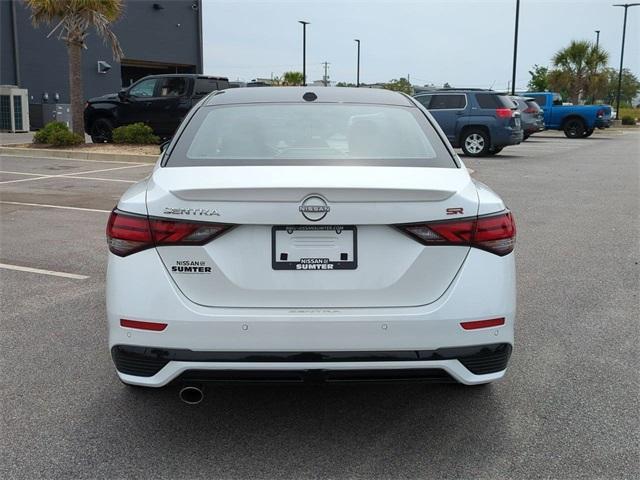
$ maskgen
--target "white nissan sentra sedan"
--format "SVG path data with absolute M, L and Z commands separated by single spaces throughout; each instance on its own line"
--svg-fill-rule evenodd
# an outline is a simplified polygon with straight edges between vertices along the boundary
M 307 380 L 334 382 L 377 380 L 457 381 L 469 385 L 487 383 L 503 377 L 512 348 L 515 316 L 514 218 L 501 199 L 484 184 L 472 180 L 435 121 L 423 107 L 405 94 L 378 89 L 289 87 L 233 89 L 212 93 L 192 109 L 161 156 L 151 176 L 131 187 L 120 199 L 108 222 L 107 306 L 110 350 L 120 379 L 130 385 L 159 387 L 175 381 L 185 386 L 183 399 L 197 403 L 202 397 L 201 383 L 220 380 L 300 382 Z

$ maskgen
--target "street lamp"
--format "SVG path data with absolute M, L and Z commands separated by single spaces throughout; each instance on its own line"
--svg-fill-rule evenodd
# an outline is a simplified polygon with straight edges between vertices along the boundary
M 595 30 L 596 36 L 596 50 L 599 46 L 599 40 L 600 34 L 600 30 Z
M 303 86 L 306 86 L 306 26 L 311 23 L 310 22 L 304 21 L 299 21 L 299 23 L 303 25 Z
M 628 8 L 631 7 L 640 5 L 640 3 L 634 3 L 630 4 L 615 4 L 612 6 L 619 7 L 624 7 L 624 17 L 623 26 L 622 43 L 621 52 L 619 73 L 617 93 L 616 106 L 616 120 L 619 119 L 620 111 L 620 99 L 621 89 L 622 73 L 623 65 L 624 47 L 626 31 L 627 13 Z
M 514 39 L 513 62 L 512 76 L 511 87 L 511 94 L 515 95 L 516 70 L 518 38 L 519 12 L 520 0 L 516 0 L 516 5 L 515 28 Z
M 360 83 L 360 40 L 358 39 L 353 40 L 357 43 L 357 79 L 356 86 L 359 87 Z

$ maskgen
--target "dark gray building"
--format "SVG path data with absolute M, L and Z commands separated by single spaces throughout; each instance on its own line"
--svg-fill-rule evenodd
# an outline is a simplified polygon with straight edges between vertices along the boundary
M 202 9 L 201 0 L 126 0 L 123 15 L 113 26 L 124 52 L 124 57 L 119 63 L 113 59 L 111 51 L 93 29 L 86 41 L 88 49 L 83 51 L 83 72 L 84 94 L 86 98 L 114 92 L 146 75 L 168 73 L 202 73 Z M 30 12 L 22 0 L 0 0 L 0 85 L 15 85 L 28 89 L 30 114 L 32 127 L 40 127 L 43 121 L 43 104 L 50 109 L 56 104 L 69 104 L 68 69 L 68 60 L 65 43 L 53 35 L 47 38 L 54 25 L 43 24 L 35 28 L 30 19 Z

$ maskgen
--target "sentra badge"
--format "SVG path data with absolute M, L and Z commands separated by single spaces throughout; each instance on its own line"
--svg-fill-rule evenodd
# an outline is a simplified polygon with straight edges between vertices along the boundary
M 174 208 L 166 207 L 163 212 L 163 214 L 168 215 L 190 215 L 213 216 L 220 216 L 216 209 L 196 208 Z

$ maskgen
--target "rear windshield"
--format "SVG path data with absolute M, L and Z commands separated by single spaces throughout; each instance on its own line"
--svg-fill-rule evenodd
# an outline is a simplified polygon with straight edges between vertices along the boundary
M 514 108 L 514 104 L 508 96 L 495 94 L 496 93 L 480 93 L 476 95 L 477 102 L 480 108 L 494 109 L 499 108 Z
M 535 100 L 527 100 L 526 103 L 528 107 L 529 108 L 536 112 L 540 110 L 540 108 L 538 104 Z
M 418 108 L 381 105 L 343 104 L 292 104 L 248 104 L 206 107 L 201 108 L 190 121 L 170 155 L 166 166 L 275 165 L 352 165 L 442 167 L 456 167 L 454 159 L 423 113 Z

